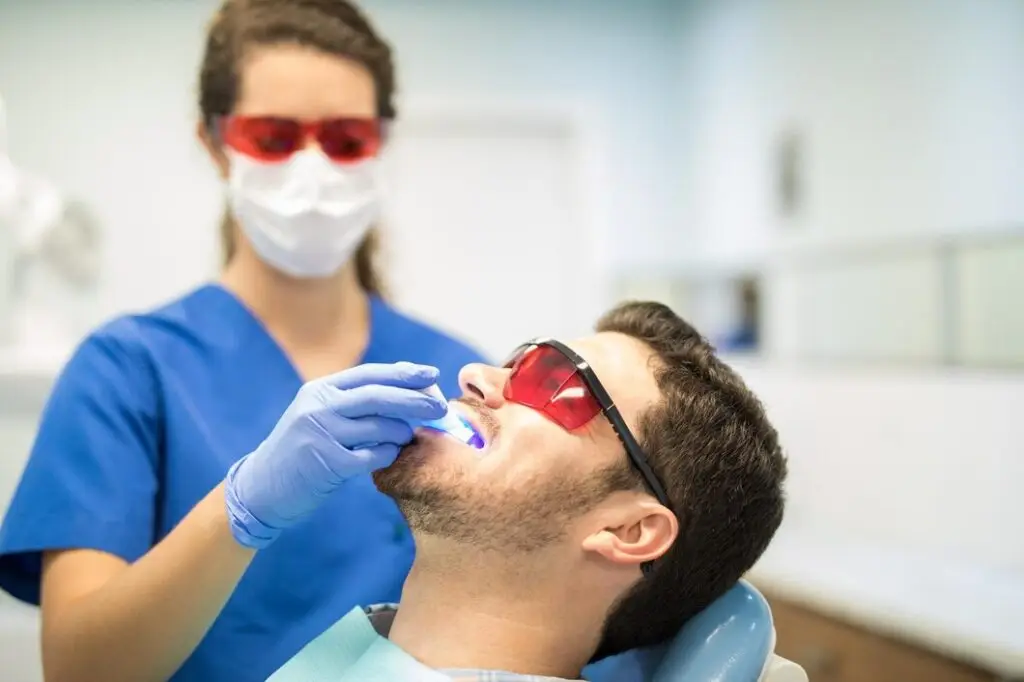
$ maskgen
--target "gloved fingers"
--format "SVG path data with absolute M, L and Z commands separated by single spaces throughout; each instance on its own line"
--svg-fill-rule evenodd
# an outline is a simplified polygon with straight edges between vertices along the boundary
M 324 378 L 321 381 L 338 389 L 345 390 L 367 385 L 384 385 L 417 390 L 426 388 L 436 383 L 440 371 L 435 367 L 405 362 L 389 364 L 363 364 L 342 371 Z
M 357 450 L 354 454 L 367 463 L 367 469 L 371 472 L 390 466 L 396 459 L 400 451 L 400 446 L 388 443 L 385 443 Z
M 348 418 L 356 418 L 368 416 L 382 416 L 409 422 L 416 422 L 441 418 L 446 413 L 447 407 L 445 402 L 415 390 L 391 386 L 377 385 L 367 385 L 343 391 L 333 391 L 325 397 L 326 403 L 336 414 Z
M 320 428 L 336 442 L 348 450 L 354 450 L 377 444 L 392 444 L 400 446 L 410 443 L 414 434 L 413 427 L 401 420 L 377 416 L 367 416 L 351 419 L 334 415 L 320 422 Z

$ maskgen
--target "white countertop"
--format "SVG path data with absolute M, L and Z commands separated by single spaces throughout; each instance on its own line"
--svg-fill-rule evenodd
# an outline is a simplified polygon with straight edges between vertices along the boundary
M 910 552 L 850 543 L 825 542 L 805 534 L 782 531 L 749 575 L 751 582 L 774 595 L 859 626 L 897 638 L 1012 679 L 1024 679 L 1024 574 Z
M 0 592 L 0 668 L 3 672 L 3 682 L 43 682 L 40 649 L 39 630 L 40 622 L 38 609 L 17 602 Z

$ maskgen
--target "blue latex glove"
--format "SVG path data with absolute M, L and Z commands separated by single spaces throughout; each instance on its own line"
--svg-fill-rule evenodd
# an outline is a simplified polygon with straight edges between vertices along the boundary
M 242 546 L 259 549 L 271 543 L 282 531 L 309 515 L 345 480 L 386 467 L 394 461 L 401 447 L 413 438 L 413 424 L 443 416 L 448 408 L 443 400 L 420 392 L 436 383 L 438 369 L 409 363 L 361 365 L 305 384 L 265 441 L 254 451 L 240 460 L 229 470 L 225 483 L 225 496 L 232 533 Z

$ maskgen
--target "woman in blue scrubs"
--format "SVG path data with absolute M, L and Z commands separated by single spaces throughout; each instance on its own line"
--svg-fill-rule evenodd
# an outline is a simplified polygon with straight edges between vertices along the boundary
M 87 336 L 63 371 L 44 412 L 32 454 L 0 531 L 0 587 L 21 600 L 42 604 L 44 667 L 54 681 L 261 681 L 354 606 L 397 600 L 414 552 L 409 534 L 393 503 L 376 491 L 367 473 L 389 463 L 412 434 L 409 422 L 440 416 L 445 407 L 417 391 L 436 382 L 447 395 L 455 391 L 458 368 L 481 358 L 469 347 L 391 308 L 381 297 L 374 259 L 378 198 L 375 163 L 387 122 L 395 116 L 391 51 L 357 9 L 343 0 L 226 0 L 211 25 L 200 75 L 200 136 L 224 178 L 230 206 L 225 233 L 229 256 L 221 279 L 154 311 L 115 319 Z

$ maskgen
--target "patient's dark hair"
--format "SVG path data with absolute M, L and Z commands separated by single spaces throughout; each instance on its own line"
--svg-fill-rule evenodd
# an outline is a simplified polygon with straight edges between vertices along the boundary
M 635 648 L 657 644 L 671 638 L 687 621 L 732 587 L 763 553 L 783 519 L 783 485 L 788 465 L 761 403 L 733 370 L 717 357 L 713 348 L 694 328 L 663 304 L 652 302 L 628 302 L 613 309 L 598 322 L 597 331 L 623 333 L 644 342 L 657 356 L 655 375 L 663 400 L 640 416 L 637 437 L 665 488 L 680 525 L 677 541 L 645 577 L 613 607 L 594 660 Z

